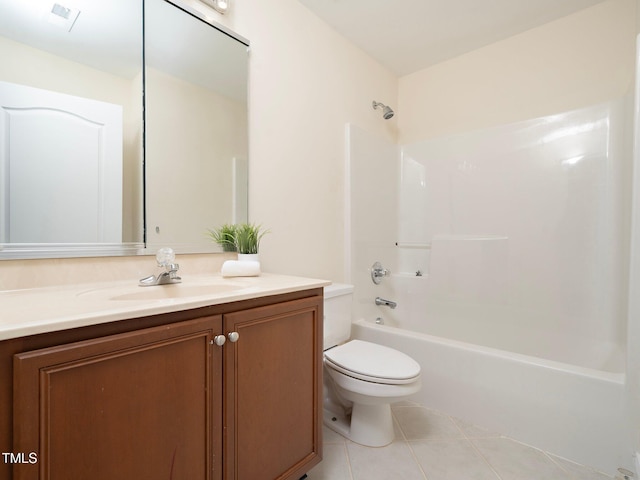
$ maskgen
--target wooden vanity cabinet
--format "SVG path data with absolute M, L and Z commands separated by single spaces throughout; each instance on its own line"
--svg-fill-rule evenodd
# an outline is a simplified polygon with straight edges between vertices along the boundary
M 222 447 L 215 434 L 221 431 L 221 350 L 212 348 L 210 341 L 214 335 L 222 332 L 222 316 L 213 316 L 23 353 L 14 356 L 14 450 L 20 452 L 37 452 L 39 462 L 33 466 L 15 465 L 16 479 L 78 479 L 107 480 L 119 478 L 142 479 L 210 479 Z
M 314 290 L 233 303 L 73 330 L 76 341 L 62 344 L 47 344 L 47 335 L 55 342 L 65 335 L 61 332 L 0 342 L 0 381 L 4 387 L 9 359 L 12 366 L 11 394 L 0 393 L 0 426 L 7 423 L 6 405 L 13 422 L 12 435 L 0 434 L 0 451 L 13 453 L 12 466 L 0 460 L 0 477 L 24 480 L 112 479 L 297 480 L 321 459 L 321 418 L 322 290 Z M 92 330 L 110 334 L 91 337 Z M 30 463 L 30 453 L 36 454 L 37 462 Z M 30 343 L 38 348 L 24 350 Z
M 238 332 L 238 341 L 224 346 L 224 433 L 225 480 L 298 479 L 312 466 L 320 461 L 322 413 L 321 399 L 322 391 L 321 377 L 322 335 L 321 306 L 316 299 L 307 299 L 236 312 L 224 316 L 225 332 Z

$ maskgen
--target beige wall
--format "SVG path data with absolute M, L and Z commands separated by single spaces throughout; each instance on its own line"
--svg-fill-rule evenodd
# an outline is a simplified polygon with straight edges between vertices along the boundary
M 540 116 L 595 104 L 620 97 L 631 90 L 634 74 L 636 0 L 611 0 L 577 13 L 404 77 L 400 79 L 398 111 L 399 143 L 404 144 L 419 140 L 482 128 Z
M 147 247 L 153 251 L 165 246 L 171 246 L 176 251 L 206 251 L 207 247 L 215 248 L 206 235 L 208 229 L 233 221 L 232 200 L 233 158 L 247 159 L 247 119 L 246 104 L 223 96 L 212 90 L 183 80 L 161 71 L 147 67 L 145 93 L 147 100 L 146 143 Z

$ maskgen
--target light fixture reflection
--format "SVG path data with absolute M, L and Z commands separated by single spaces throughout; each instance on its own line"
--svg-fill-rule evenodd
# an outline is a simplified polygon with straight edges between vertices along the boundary
M 558 128 L 541 138 L 541 143 L 546 144 L 567 137 L 588 133 L 600 128 L 609 128 L 609 118 L 604 118 L 595 121 L 579 124 L 572 126 Z
M 566 166 L 572 166 L 578 164 L 581 160 L 585 158 L 585 155 L 578 155 L 561 161 L 561 165 Z
M 212 0 L 212 5 L 214 9 L 220 13 L 224 14 L 228 11 L 230 4 L 230 0 Z

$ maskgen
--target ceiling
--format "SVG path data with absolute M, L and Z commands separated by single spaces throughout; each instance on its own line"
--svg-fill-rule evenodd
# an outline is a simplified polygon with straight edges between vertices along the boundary
M 93 1 L 89 0 L 0 0 L 0 35 L 41 50 L 121 76 L 132 77 L 140 72 L 142 52 L 142 3 L 125 0 Z M 53 9 L 56 4 L 60 7 L 79 10 L 79 15 L 71 25 L 61 25 L 51 22 Z
M 142 67 L 143 6 L 141 0 L 0 0 L 0 37 L 4 37 L 66 59 L 118 76 L 131 79 L 140 74 Z M 185 80 L 211 89 L 240 101 L 246 101 L 246 79 L 247 59 L 246 46 L 221 33 L 163 0 L 146 0 L 146 64 Z M 77 18 L 72 23 L 59 25 L 58 19 L 50 14 L 56 7 L 79 10 Z M 201 60 L 215 58 L 216 62 Z
M 597 4 L 606 0 L 377 0 L 298 0 L 340 33 L 400 77 L 443 61 L 471 51 Z

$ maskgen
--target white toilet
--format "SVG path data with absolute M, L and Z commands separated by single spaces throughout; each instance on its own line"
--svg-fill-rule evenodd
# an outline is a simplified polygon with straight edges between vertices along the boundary
M 420 390 L 420 365 L 410 357 L 392 348 L 358 340 L 349 341 L 351 330 L 351 313 L 353 285 L 334 284 L 324 288 L 324 423 L 333 430 L 359 444 L 376 447 L 387 445 L 394 440 L 394 432 L 390 404 L 404 399 Z

